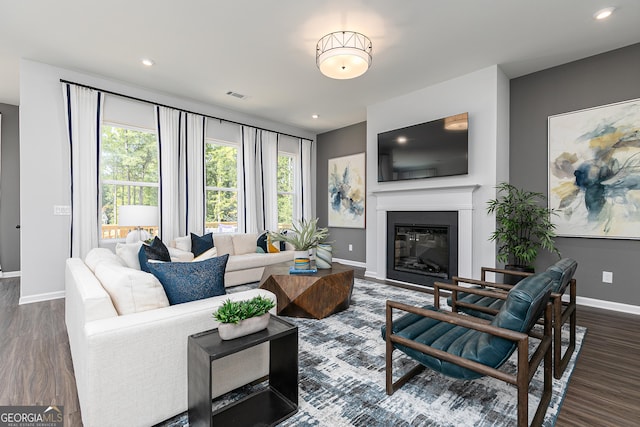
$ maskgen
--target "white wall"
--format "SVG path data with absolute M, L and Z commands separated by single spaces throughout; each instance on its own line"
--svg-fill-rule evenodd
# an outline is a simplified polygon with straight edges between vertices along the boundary
M 20 63 L 20 173 L 21 195 L 21 303 L 33 302 L 64 296 L 64 263 L 69 254 L 70 216 L 53 216 L 53 205 L 70 205 L 69 146 L 65 128 L 65 116 L 60 78 L 192 111 L 315 140 L 315 135 L 296 128 L 212 106 L 162 94 L 99 77 L 23 59 Z
M 486 201 L 495 197 L 495 184 L 508 179 L 509 143 L 508 139 L 509 81 L 497 65 L 484 69 L 370 106 L 367 110 L 367 239 L 367 276 L 384 278 L 385 269 L 376 254 L 386 243 L 380 239 L 377 229 L 384 224 L 378 224 L 377 199 L 397 191 L 406 191 L 409 198 L 418 191 L 425 194 L 440 192 L 444 189 L 475 185 L 480 186 L 473 192 L 472 233 L 468 238 L 472 245 L 472 272 L 475 277 L 479 276 L 480 266 L 495 266 L 495 244 L 488 241 L 489 234 L 495 230 L 495 219 L 486 214 Z M 395 182 L 377 183 L 377 134 L 383 132 L 464 112 L 469 112 L 469 172 L 466 176 L 447 177 Z

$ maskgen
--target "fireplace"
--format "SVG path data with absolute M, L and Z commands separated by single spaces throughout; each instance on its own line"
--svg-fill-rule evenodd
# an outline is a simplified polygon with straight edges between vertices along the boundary
M 423 285 L 432 286 L 434 281 L 450 282 L 450 279 L 458 274 L 458 211 L 429 211 L 425 212 L 413 211 L 407 212 L 387 211 L 387 278 Z

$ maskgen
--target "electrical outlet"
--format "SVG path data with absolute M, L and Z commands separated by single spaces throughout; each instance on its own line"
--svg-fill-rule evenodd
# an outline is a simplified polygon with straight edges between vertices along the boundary
M 605 283 L 612 284 L 613 282 L 613 273 L 608 271 L 603 271 L 602 274 L 602 282 Z
M 67 216 L 71 215 L 71 206 L 65 205 L 54 205 L 53 208 L 53 215 L 60 216 Z
M 353 245 L 351 244 L 348 245 L 348 250 L 351 251 L 353 250 Z

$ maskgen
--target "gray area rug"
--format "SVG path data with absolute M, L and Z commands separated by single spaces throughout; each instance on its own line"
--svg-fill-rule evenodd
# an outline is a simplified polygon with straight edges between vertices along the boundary
M 362 280 L 356 279 L 350 309 L 321 320 L 285 318 L 299 326 L 299 411 L 279 426 L 511 426 L 516 425 L 516 388 L 498 380 L 488 377 L 472 381 L 465 381 L 448 378 L 427 369 L 390 396 L 385 393 L 385 342 L 381 339 L 380 328 L 384 323 L 385 301 L 389 299 L 420 306 L 433 303 L 431 295 Z M 586 332 L 586 328 L 578 327 L 576 350 L 562 378 L 553 380 L 553 395 L 544 420 L 543 426 L 554 426 Z M 529 391 L 529 419 L 533 418 L 542 388 L 542 368 L 540 367 L 531 384 Z M 213 408 L 228 404 L 265 385 L 258 384 L 239 389 L 215 400 Z M 394 380 L 413 366 L 415 362 L 397 350 L 394 354 Z M 184 413 L 162 423 L 162 427 L 188 426 L 188 416 Z M 506 370 L 515 372 L 515 353 L 505 366 Z M 236 292 L 256 285 L 233 288 Z

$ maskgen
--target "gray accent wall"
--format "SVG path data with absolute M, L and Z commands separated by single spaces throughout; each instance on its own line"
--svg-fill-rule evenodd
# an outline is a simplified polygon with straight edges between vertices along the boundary
M 20 221 L 20 197 L 19 164 L 19 107 L 12 105 L 0 103 L 0 111 L 2 115 L 1 128 L 1 153 L 0 157 L 1 163 L 0 171 L 1 175 L 0 180 L 0 264 L 4 273 L 16 272 L 20 271 L 20 230 L 16 228 Z M 43 184 L 43 189 L 47 186 Z
M 336 130 L 317 135 L 317 161 L 316 186 L 317 190 L 316 205 L 316 211 L 320 226 L 326 227 L 328 222 L 328 159 L 366 152 L 366 121 Z M 344 228 L 330 228 L 330 235 L 328 240 L 333 242 L 333 257 L 346 260 L 364 263 L 366 262 L 366 229 Z M 349 251 L 349 244 L 352 244 L 352 251 Z M 366 215 L 375 214 L 367 211 Z
M 511 80 L 510 93 L 510 183 L 547 194 L 547 118 L 552 115 L 634 99 L 640 98 L 640 43 Z M 640 305 L 640 284 L 638 277 L 640 254 L 640 240 L 626 240 L 576 238 L 557 238 L 557 244 L 563 255 L 576 259 L 579 265 L 577 270 L 578 296 L 625 304 Z M 556 259 L 546 253 L 538 261 L 538 268 L 548 265 Z M 602 282 L 602 271 L 613 271 L 613 284 L 607 284 Z

